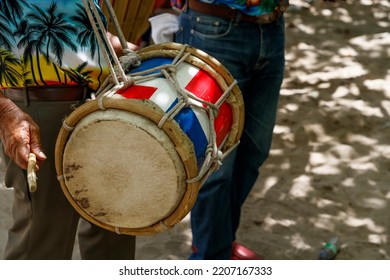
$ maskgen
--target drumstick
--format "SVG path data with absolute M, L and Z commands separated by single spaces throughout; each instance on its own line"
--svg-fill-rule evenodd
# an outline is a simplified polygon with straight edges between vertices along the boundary
M 29 157 L 27 169 L 27 179 L 29 187 L 30 192 L 35 192 L 37 189 L 37 182 L 36 169 L 36 158 L 35 154 L 31 153 L 30 152 Z

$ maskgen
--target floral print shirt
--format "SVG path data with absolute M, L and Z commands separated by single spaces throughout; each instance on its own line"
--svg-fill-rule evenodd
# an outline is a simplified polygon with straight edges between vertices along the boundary
M 0 0 L 0 88 L 61 85 L 85 85 L 93 89 L 97 89 L 109 73 L 108 68 L 99 47 L 90 22 L 84 8 L 83 0 Z M 95 5 L 99 7 L 96 0 Z

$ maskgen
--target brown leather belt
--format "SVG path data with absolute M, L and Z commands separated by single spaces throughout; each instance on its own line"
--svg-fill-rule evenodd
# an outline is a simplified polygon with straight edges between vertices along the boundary
M 74 101 L 85 100 L 88 89 L 87 87 L 73 86 L 51 86 L 49 87 L 38 87 L 16 88 L 11 88 L 3 89 L 4 95 L 14 101 L 24 101 L 28 103 L 28 101 Z
M 194 11 L 217 17 L 227 18 L 233 20 L 241 21 L 260 24 L 266 24 L 274 22 L 281 14 L 274 12 L 275 13 L 266 14 L 258 16 L 250 16 L 239 11 L 240 10 L 233 9 L 225 5 L 207 4 L 209 3 L 202 2 L 195 0 L 188 0 L 188 7 Z

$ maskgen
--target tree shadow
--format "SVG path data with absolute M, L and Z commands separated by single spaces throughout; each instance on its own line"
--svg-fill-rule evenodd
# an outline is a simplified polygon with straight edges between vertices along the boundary
M 271 154 L 265 165 L 261 169 L 261 174 L 256 186 L 244 206 L 243 218 L 238 237 L 269 259 L 317 259 L 319 251 L 324 242 L 335 236 L 340 236 L 343 245 L 336 259 L 390 259 L 388 214 L 390 210 L 388 183 L 390 179 L 390 32 L 390 6 L 387 1 L 354 1 L 354 5 L 346 2 L 317 9 L 307 4 L 294 7 L 286 15 L 286 55 L 287 63 Z

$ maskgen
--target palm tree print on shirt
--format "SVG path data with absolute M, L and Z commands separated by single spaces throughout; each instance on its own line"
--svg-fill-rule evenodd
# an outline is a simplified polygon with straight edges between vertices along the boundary
M 9 27 L 8 26 L 8 20 L 4 13 L 2 11 L 4 10 L 0 10 L 0 45 L 2 49 L 11 50 L 12 44 L 9 38 L 12 37 L 12 33 Z
M 77 46 L 72 42 L 71 37 L 72 34 L 76 34 L 76 29 L 72 23 L 66 21 L 66 14 L 57 10 L 57 5 L 53 2 L 47 10 L 42 9 L 36 5 L 33 5 L 33 10 L 26 15 L 25 19 L 28 23 L 27 33 L 32 35 L 34 48 L 36 55 L 37 63 L 41 62 L 40 56 L 42 54 L 47 64 L 52 64 L 58 78 L 58 82 L 61 83 L 61 78 L 57 66 L 62 66 L 62 60 L 64 52 L 64 47 L 65 45 L 75 52 L 77 51 Z M 42 83 L 46 84 L 41 72 L 41 68 L 38 64 L 38 69 Z M 52 59 L 50 55 L 54 56 L 55 63 L 51 63 Z
M 10 52 L 4 49 L 0 49 L 0 86 L 3 87 L 13 87 L 17 85 L 18 84 L 18 80 L 22 79 L 23 77 L 16 69 L 21 66 L 21 64 L 19 60 L 14 57 L 13 56 Z
M 81 48 L 90 50 L 92 59 L 94 59 L 96 54 L 98 57 L 98 61 L 99 67 L 101 62 L 101 56 L 99 51 L 98 53 L 98 45 L 97 40 L 93 31 L 93 28 L 89 19 L 84 9 L 84 6 L 80 4 L 76 4 L 77 8 L 76 13 L 71 19 L 77 27 L 79 31 L 77 38 L 77 43 L 79 43 Z M 100 66 L 100 72 L 98 78 L 99 84 L 100 88 L 100 78 L 103 73 L 103 70 Z M 81 63 L 79 67 L 82 65 L 81 69 L 83 69 L 87 66 Z
M 1 0 L 0 3 L 0 9 L 4 14 L 7 19 L 12 22 L 12 24 L 16 26 L 19 19 L 22 17 L 23 13 L 23 7 L 28 7 L 29 5 L 28 1 L 26 0 Z
M 100 50 L 83 6 L 80 0 L 62 0 L 54 1 L 32 0 L 28 1 L 18 0 L 0 0 L 0 8 L 12 2 L 13 6 L 0 10 L 0 71 L 7 70 L 7 74 L 0 73 L 0 88 L 10 87 L 41 86 L 56 84 L 80 84 L 87 85 L 94 89 L 98 88 L 101 82 L 108 74 L 108 70 L 104 60 L 102 62 Z

